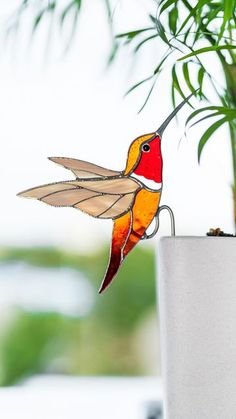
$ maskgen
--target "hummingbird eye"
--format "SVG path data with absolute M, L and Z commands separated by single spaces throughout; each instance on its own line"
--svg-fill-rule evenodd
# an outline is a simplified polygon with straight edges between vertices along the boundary
M 150 148 L 149 144 L 145 143 L 142 147 L 142 151 L 147 152 L 151 151 L 150 150 Z

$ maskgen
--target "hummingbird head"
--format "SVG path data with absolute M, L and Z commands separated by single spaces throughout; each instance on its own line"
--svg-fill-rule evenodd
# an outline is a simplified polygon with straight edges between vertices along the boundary
M 161 148 L 161 140 L 165 129 L 173 118 L 187 101 L 193 96 L 194 92 L 182 101 L 172 112 L 155 132 L 141 136 L 135 139 L 131 144 L 129 149 L 126 167 L 124 173 L 126 175 L 133 174 L 144 177 L 157 183 L 162 183 L 162 165 L 163 167 Z
M 128 153 L 127 163 L 125 171 L 125 174 L 131 174 L 133 173 L 137 175 L 143 176 L 147 179 L 152 180 L 158 183 L 162 183 L 162 165 L 161 142 L 161 138 L 156 132 L 144 135 L 137 138 L 131 143 Z

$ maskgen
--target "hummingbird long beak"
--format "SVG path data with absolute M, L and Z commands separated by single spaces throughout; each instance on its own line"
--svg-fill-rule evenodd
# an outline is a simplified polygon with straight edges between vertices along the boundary
M 157 130 L 155 133 L 161 137 L 164 131 L 170 122 L 184 105 L 188 102 L 191 97 L 196 93 L 198 89 L 197 90 L 184 99 L 172 112 L 161 125 Z

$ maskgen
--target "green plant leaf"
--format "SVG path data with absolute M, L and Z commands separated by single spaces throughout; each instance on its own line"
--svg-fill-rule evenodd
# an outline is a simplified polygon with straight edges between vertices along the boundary
M 160 10 L 160 15 L 170 6 L 174 3 L 176 3 L 176 0 L 167 0 L 167 2 L 166 0 Z
M 156 80 L 157 79 L 155 79 L 152 85 L 146 98 L 142 106 L 139 110 L 138 113 L 141 113 L 142 111 L 146 105 L 152 93 L 155 86 Z
M 172 46 L 169 41 L 166 35 L 165 30 L 160 20 L 157 18 L 151 15 L 150 16 L 150 17 L 152 21 L 156 26 L 156 29 L 158 34 L 165 44 L 166 43 L 169 47 L 173 47 Z
M 183 92 L 181 88 L 180 83 L 179 83 L 176 71 L 175 64 L 172 68 L 172 82 L 174 89 L 178 91 L 178 92 L 184 100 L 186 97 Z M 188 102 L 189 106 L 191 106 L 193 109 L 193 106 L 189 103 Z
M 119 45 L 118 43 L 114 38 L 113 42 L 109 57 L 108 56 L 107 66 L 111 65 L 115 59 L 118 51 L 119 49 Z
M 156 38 L 157 36 L 157 34 L 155 34 L 151 36 L 147 38 L 146 38 L 143 40 L 135 47 L 134 52 L 136 53 L 144 44 L 152 39 Z
M 235 0 L 225 0 L 223 1 L 224 5 L 224 15 L 223 22 L 221 26 L 218 38 L 218 42 L 220 41 L 223 35 L 225 29 L 227 25 L 230 21 L 233 15 L 233 13 L 235 6 Z
M 195 89 L 192 84 L 190 78 L 188 66 L 190 64 L 187 62 L 186 61 L 183 65 L 183 73 L 185 80 L 185 81 L 191 92 L 195 92 Z
M 203 85 L 203 81 L 205 73 L 205 69 L 201 66 L 198 72 L 198 82 L 200 89 L 199 94 L 200 92 L 201 97 L 202 96 L 202 92 L 203 88 L 202 90 Z
M 155 69 L 154 71 L 154 75 L 159 73 L 162 69 L 162 66 L 166 60 L 173 52 L 173 50 L 171 50 L 167 52 L 161 60 L 158 65 Z
M 153 75 L 150 76 L 142 80 L 131 87 L 125 94 L 125 96 L 126 96 L 138 87 L 144 83 L 152 79 L 153 77 Z
M 174 85 L 172 82 L 171 91 L 171 97 L 173 108 L 176 108 L 175 92 L 175 90 Z M 176 115 L 176 120 L 178 116 L 179 115 Z
M 212 117 L 219 116 L 222 114 L 218 112 L 216 112 L 205 116 L 192 124 L 191 124 L 189 128 L 191 128 L 201 122 Z
M 236 45 L 212 45 L 214 46 L 205 47 L 192 52 L 188 54 L 183 57 L 180 58 L 176 61 L 181 61 L 183 60 L 194 56 L 199 55 L 203 53 L 214 51 L 225 50 L 229 50 L 236 49 Z
M 44 8 L 36 17 L 33 24 L 33 28 L 32 31 L 35 32 L 39 25 L 43 17 L 46 10 Z
M 183 92 L 180 86 L 176 72 L 176 71 L 175 64 L 172 68 L 172 82 L 175 90 L 176 89 L 182 97 L 184 100 L 185 98 L 185 97 Z
M 199 8 L 200 10 L 205 4 L 209 3 L 209 0 L 198 0 L 196 6 L 192 8 L 191 8 L 190 4 L 191 11 L 182 24 L 178 30 L 177 35 L 180 34 L 183 29 L 191 18 L 194 17 L 195 20 L 197 16 L 197 12 Z
M 213 106 L 209 106 L 207 107 L 201 108 L 194 111 L 193 111 L 187 119 L 185 124 L 187 127 L 187 125 L 193 118 L 199 114 L 199 113 L 204 112 L 208 110 L 213 110 L 216 108 Z
M 148 31 L 156 29 L 153 27 L 147 27 L 149 28 L 145 28 L 132 31 L 119 34 L 118 34 L 114 37 L 118 39 L 125 38 L 127 38 L 128 41 L 130 41 L 136 37 L 138 35 L 142 33 Z
M 75 34 L 77 29 L 77 25 L 79 14 L 81 4 L 81 0 L 74 0 L 73 3 L 73 8 L 71 3 L 68 5 L 70 6 L 68 10 L 67 11 L 66 15 L 68 14 L 70 10 L 73 12 L 72 15 L 72 22 L 70 26 L 70 33 L 64 49 L 64 53 L 67 53 L 72 43 Z M 76 3 L 77 7 L 74 7 Z
M 105 2 L 105 4 L 107 12 L 108 19 L 110 24 L 112 23 L 112 12 L 110 2 L 109 0 L 104 0 Z
M 202 136 L 199 142 L 198 149 L 198 162 L 200 162 L 200 160 L 202 153 L 204 147 L 209 139 L 216 130 L 227 121 L 227 117 L 224 117 L 213 124 L 208 128 Z
M 187 126 L 188 123 L 196 116 L 201 113 L 209 110 L 211 111 L 215 111 L 219 113 L 219 115 L 224 115 L 230 120 L 236 119 L 236 109 L 233 109 L 221 106 L 207 106 L 194 111 L 191 114 L 187 119 L 185 125 Z
M 176 32 L 178 16 L 178 11 L 177 7 L 173 6 L 175 7 L 170 11 L 168 15 L 169 25 L 170 28 L 172 33 L 175 34 Z
M 75 4 L 74 0 L 72 0 L 64 9 L 61 14 L 60 18 L 60 22 L 61 26 L 62 26 L 66 17 L 70 11 L 71 10 L 74 8 Z
M 42 20 L 43 17 L 47 14 L 52 14 L 54 11 L 56 7 L 56 5 L 55 1 L 48 3 L 48 6 L 41 10 L 36 17 L 33 24 L 32 31 L 33 33 L 37 30 L 39 25 Z M 26 4 L 27 6 L 27 3 Z
M 52 1 L 48 3 L 47 9 L 48 11 L 52 11 L 55 10 L 56 6 L 56 1 Z
M 185 34 L 179 34 L 175 36 L 179 36 L 178 37 L 183 35 L 184 36 L 183 41 L 183 42 L 186 46 L 187 42 L 187 40 L 190 33 L 191 35 L 191 31 L 193 24 L 192 22 L 192 26 L 191 24 L 188 29 L 183 33 Z

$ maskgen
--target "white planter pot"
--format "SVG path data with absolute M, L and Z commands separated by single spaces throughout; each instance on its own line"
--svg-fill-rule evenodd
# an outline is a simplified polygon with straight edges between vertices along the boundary
M 219 237 L 165 237 L 160 240 L 158 251 L 158 278 L 162 365 L 162 370 L 164 386 L 164 405 L 165 419 L 236 419 L 236 239 Z

